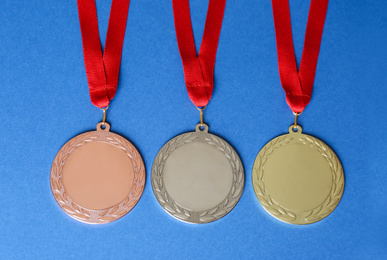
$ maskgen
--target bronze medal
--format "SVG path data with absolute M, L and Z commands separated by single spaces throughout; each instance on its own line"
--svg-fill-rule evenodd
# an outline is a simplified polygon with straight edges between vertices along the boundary
M 127 140 L 119 135 L 109 132 L 111 126 L 107 123 L 104 123 L 105 128 L 99 123 L 96 131 L 86 132 L 75 137 L 66 143 L 57 154 L 51 168 L 50 180 L 52 192 L 59 206 L 70 216 L 80 221 L 91 224 L 102 224 L 114 221 L 120 218 L 126 214 L 136 205 L 142 194 L 145 183 L 145 168 L 141 156 L 134 146 Z
M 83 45 L 85 68 L 88 81 L 91 102 L 103 111 L 103 121 L 97 125 L 96 131 L 87 132 L 74 137 L 63 146 L 57 154 L 52 165 L 50 176 L 50 180 L 52 192 L 59 206 L 70 216 L 80 221 L 91 224 L 102 224 L 114 221 L 125 215 L 136 205 L 142 194 L 145 182 L 145 170 L 141 156 L 134 146 L 127 140 L 121 136 L 110 132 L 110 126 L 106 121 L 106 111 L 117 90 L 119 71 L 130 0 L 112 2 L 105 48 L 103 52 L 100 41 L 96 6 L 94 0 L 88 1 L 79 0 L 77 4 Z

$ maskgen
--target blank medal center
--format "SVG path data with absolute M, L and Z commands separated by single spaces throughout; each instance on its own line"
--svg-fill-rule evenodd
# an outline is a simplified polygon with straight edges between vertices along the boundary
M 265 167 L 264 180 L 268 192 L 272 198 L 282 206 L 292 210 L 310 210 L 320 205 L 326 199 L 330 192 L 332 185 L 332 171 L 327 161 L 320 152 L 309 146 L 301 144 L 290 144 L 274 151 L 268 159 Z
M 223 152 L 211 145 L 203 143 L 194 142 L 185 144 L 172 152 L 165 163 L 163 180 L 167 191 L 176 203 L 186 208 L 194 211 L 198 211 L 210 209 L 218 205 L 226 198 L 232 187 L 233 175 L 231 165 Z
M 131 161 L 124 151 L 110 144 L 101 142 L 92 142 L 80 147 L 71 154 L 67 160 L 63 170 L 63 180 L 65 189 L 69 196 L 78 204 L 88 209 L 99 210 L 105 209 L 113 206 L 124 200 L 129 193 L 133 183 L 133 177 L 134 175 Z

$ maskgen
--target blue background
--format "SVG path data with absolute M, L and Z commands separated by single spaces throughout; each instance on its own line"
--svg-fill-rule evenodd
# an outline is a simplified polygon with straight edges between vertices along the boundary
M 251 0 L 227 2 L 215 67 L 215 85 L 213 97 L 204 115 L 211 132 L 227 139 L 238 152 L 244 164 L 246 180 L 243 196 L 232 212 L 219 221 L 203 225 L 185 224 L 169 216 L 159 205 L 152 192 L 150 174 L 153 160 L 163 144 L 176 135 L 193 130 L 200 114 L 190 101 L 186 92 L 181 61 L 176 42 L 171 1 L 133 0 L 130 6 L 117 94 L 108 111 L 108 118 L 113 131 L 126 137 L 137 146 L 144 159 L 147 175 L 145 190 L 137 206 L 123 218 L 110 224 L 93 226 L 78 222 L 67 216 L 59 207 L 51 194 L 49 178 L 51 164 L 58 150 L 71 138 L 85 131 L 93 130 L 102 117 L 101 111 L 90 103 L 84 64 L 76 1 L 31 0 L 27 1 L 0 0 L 0 101 L 0 259 L 151 259 L 256 259 L 260 258 L 307 259 L 387 259 L 387 204 L 386 129 L 387 5 L 387 1 L 330 1 L 324 31 L 312 99 L 299 120 L 305 132 L 324 140 L 338 155 L 344 167 L 346 182 L 343 198 L 335 211 L 323 221 L 307 226 L 294 226 L 277 221 L 264 211 L 255 196 L 251 182 L 252 165 L 259 150 L 271 139 L 286 132 L 294 118 L 286 103 L 279 79 L 271 2 Z M 291 0 L 292 23 L 297 61 L 301 57 L 305 28 L 310 1 Z M 203 30 L 208 0 L 191 0 L 191 6 L 195 40 L 199 47 Z M 111 1 L 98 0 L 97 5 L 102 43 L 105 39 Z

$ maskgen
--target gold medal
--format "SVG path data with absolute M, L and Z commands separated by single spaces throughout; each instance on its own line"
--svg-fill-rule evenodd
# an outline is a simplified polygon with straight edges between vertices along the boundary
M 97 131 L 86 132 L 75 137 L 66 143 L 60 150 L 56 156 L 51 169 L 50 180 L 52 192 L 59 206 L 70 216 L 80 221 L 91 224 L 102 224 L 111 222 L 125 215 L 136 205 L 142 194 L 145 183 L 145 171 L 142 159 L 135 147 L 126 139 L 116 134 L 109 132 L 110 126 L 108 123 L 98 123 L 97 127 Z M 102 124 L 106 127 L 102 128 Z
M 314 80 L 321 41 L 328 4 L 328 0 L 312 0 L 308 17 L 308 23 L 306 29 L 304 47 L 299 69 L 297 67 L 293 44 L 289 2 L 272 0 L 274 24 L 277 45 L 278 67 L 282 86 L 286 94 L 286 101 L 295 116 L 295 122 L 289 129 L 289 134 L 279 136 L 266 144 L 258 154 L 253 167 L 252 180 L 256 196 L 266 211 L 279 220 L 289 223 L 298 225 L 314 223 L 328 216 L 336 208 L 342 196 L 344 187 L 344 176 L 341 164 L 335 153 L 322 141 L 314 137 L 302 133 L 302 129 L 297 123 L 297 119 L 311 100 Z
M 328 216 L 337 206 L 342 196 L 344 187 L 344 176 L 341 164 L 334 152 L 322 141 L 314 137 L 302 133 L 302 128 L 297 125 L 292 125 L 289 129 L 289 134 L 282 135 L 272 140 L 264 146 L 257 156 L 253 167 L 252 180 L 256 196 L 266 211 L 279 220 L 292 224 L 308 224 L 316 222 Z

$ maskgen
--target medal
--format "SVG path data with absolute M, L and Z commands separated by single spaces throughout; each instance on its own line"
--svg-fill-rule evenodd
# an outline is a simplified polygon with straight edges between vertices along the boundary
M 199 110 L 201 121 L 195 126 L 195 131 L 182 134 L 172 139 L 165 144 L 158 153 L 154 161 L 152 169 L 152 185 L 153 191 L 160 205 L 171 215 L 181 221 L 198 224 L 211 222 L 220 219 L 231 211 L 238 202 L 244 188 L 244 172 L 242 163 L 238 155 L 232 147 L 220 137 L 208 133 L 209 127 L 203 123 L 203 112 L 211 97 L 213 86 L 213 77 L 216 53 L 226 0 L 210 0 L 201 48 L 198 56 L 196 53 L 190 16 L 189 0 L 173 0 L 173 6 L 176 34 L 179 48 L 182 59 L 187 90 L 191 100 Z
M 294 53 L 290 19 L 289 0 L 272 0 L 277 46 L 279 70 L 281 82 L 286 94 L 286 99 L 295 116 L 295 123 L 289 127 L 289 133 L 275 138 L 265 145 L 259 153 L 254 163 L 252 175 L 252 181 L 256 196 L 266 211 L 279 220 L 293 224 L 310 224 L 321 220 L 329 215 L 337 206 L 342 196 L 344 187 L 344 174 L 340 161 L 332 150 L 323 141 L 303 133 L 302 127 L 297 124 L 297 119 L 309 102 L 312 94 L 314 78 L 328 3 L 328 0 L 312 0 L 310 8 L 303 52 L 300 67 L 298 72 Z
M 73 138 L 62 147 L 56 156 L 51 168 L 50 181 L 53 195 L 60 207 L 70 216 L 77 220 L 91 224 L 102 224 L 111 222 L 125 215 L 136 205 L 142 194 L 145 182 L 145 170 L 141 156 L 134 146 L 127 140 L 121 136 L 110 132 L 110 126 L 106 121 L 106 113 L 110 100 L 114 97 L 117 87 L 118 77 L 129 4 L 129 0 L 113 0 L 112 4 L 104 54 L 102 55 L 99 37 L 95 0 L 78 0 L 78 8 L 83 44 L 85 65 L 91 100 L 94 105 L 102 109 L 103 113 L 103 121 L 97 125 L 96 130 L 81 134 Z

